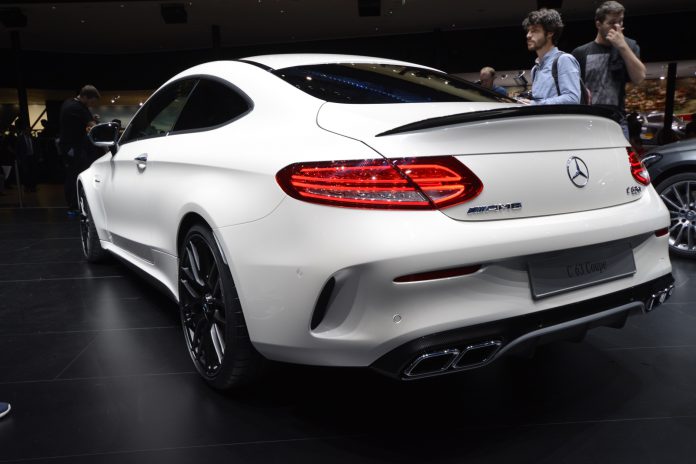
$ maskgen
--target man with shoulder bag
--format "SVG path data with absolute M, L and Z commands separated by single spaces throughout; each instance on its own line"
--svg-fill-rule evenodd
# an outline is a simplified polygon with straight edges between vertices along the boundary
M 580 68 L 578 62 L 572 55 L 560 51 L 556 46 L 564 27 L 560 14 L 555 10 L 543 8 L 529 13 L 523 22 L 523 27 L 526 31 L 527 45 L 528 50 L 536 52 L 537 56 L 536 63 L 532 70 L 532 91 L 530 99 L 520 99 L 521 102 L 534 105 L 569 104 L 581 104 L 583 92 L 580 76 Z

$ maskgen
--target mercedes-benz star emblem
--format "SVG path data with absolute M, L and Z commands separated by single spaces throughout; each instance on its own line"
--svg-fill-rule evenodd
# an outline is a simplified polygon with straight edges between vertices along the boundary
M 589 180 L 589 171 L 586 165 L 583 160 L 574 156 L 569 158 L 567 162 L 567 169 L 568 175 L 571 181 L 577 188 L 582 188 L 588 184 Z

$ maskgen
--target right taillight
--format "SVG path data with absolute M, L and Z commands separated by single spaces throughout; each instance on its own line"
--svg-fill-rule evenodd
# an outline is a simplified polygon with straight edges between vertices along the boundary
M 344 207 L 394 209 L 438 209 L 468 201 L 479 195 L 482 190 L 483 185 L 479 178 L 464 165 L 451 156 L 410 158 L 388 160 L 384 159 L 299 163 L 293 164 L 281 170 L 276 176 L 278 183 L 288 195 L 303 201 Z
M 646 186 L 650 184 L 650 176 L 647 169 L 636 153 L 629 147 L 626 148 L 628 154 L 631 172 L 634 179 L 641 184 Z

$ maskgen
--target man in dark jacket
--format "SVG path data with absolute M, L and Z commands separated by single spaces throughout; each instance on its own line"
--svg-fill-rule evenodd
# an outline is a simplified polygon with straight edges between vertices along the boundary
M 88 142 L 87 134 L 90 128 L 95 124 L 90 108 L 96 106 L 100 97 L 98 90 L 93 85 L 86 85 L 81 90 L 78 96 L 64 102 L 60 112 L 60 126 L 59 147 L 66 167 L 65 190 L 65 195 L 68 208 L 68 214 L 72 216 L 79 214 L 77 200 L 76 181 L 79 174 L 88 167 L 90 163 L 88 153 Z
M 20 170 L 21 182 L 28 192 L 35 192 L 37 181 L 37 161 L 38 155 L 34 141 L 31 135 L 31 129 L 29 125 L 26 121 L 20 120 L 16 124 L 17 129 L 16 152 L 16 156 L 20 166 Z

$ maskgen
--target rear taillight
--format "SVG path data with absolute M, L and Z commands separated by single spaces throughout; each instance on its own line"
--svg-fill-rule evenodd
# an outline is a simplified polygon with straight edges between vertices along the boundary
M 483 188 L 483 184 L 477 176 L 452 156 L 434 157 L 383 160 L 377 159 L 349 161 L 319 162 L 293 164 L 281 170 L 276 176 L 278 183 L 287 194 L 294 198 L 305 201 L 336 206 L 362 208 L 415 209 L 438 209 L 468 201 L 479 195 Z
M 629 160 L 631 172 L 634 179 L 638 182 L 646 186 L 650 184 L 650 176 L 645 166 L 633 149 L 627 147 L 626 149 L 628 153 Z

